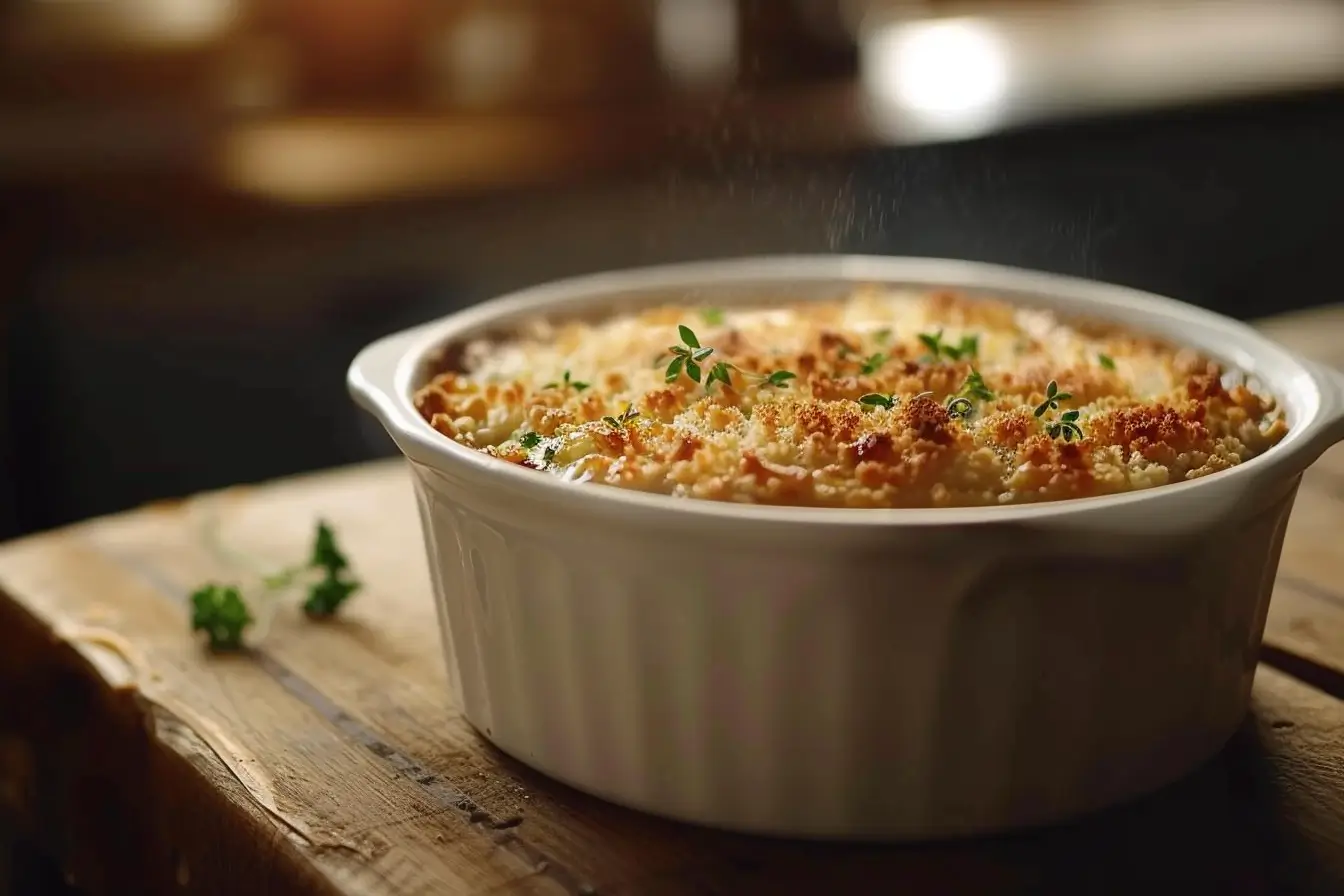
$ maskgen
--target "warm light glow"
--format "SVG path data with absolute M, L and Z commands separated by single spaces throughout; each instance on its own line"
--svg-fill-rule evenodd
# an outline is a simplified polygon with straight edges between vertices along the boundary
M 739 26 L 736 4 L 731 0 L 660 0 L 656 5 L 655 32 L 659 54 L 665 70 L 680 82 L 692 84 L 719 83 L 729 79 L 736 73 L 738 52 Z
M 432 40 L 429 50 L 431 62 L 443 91 L 456 101 L 472 104 L 486 104 L 503 100 L 522 85 L 533 66 L 537 37 L 535 23 L 525 12 L 484 8 L 470 13 L 450 25 L 443 33 Z
M 117 4 L 129 28 L 155 42 L 192 43 L 208 40 L 217 37 L 231 25 L 237 12 L 235 0 L 117 0 Z
M 1008 62 L 1003 44 L 991 25 L 975 19 L 948 19 L 890 25 L 876 31 L 864 42 L 864 78 L 867 88 L 880 100 L 893 103 L 916 112 L 955 116 L 992 106 L 1004 98 L 1008 82 Z

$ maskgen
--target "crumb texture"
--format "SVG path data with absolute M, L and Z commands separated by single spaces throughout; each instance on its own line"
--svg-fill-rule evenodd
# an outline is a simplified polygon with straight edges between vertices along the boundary
M 428 424 L 446 437 L 497 458 L 569 480 L 700 499 L 773 505 L 875 508 L 986 506 L 1088 497 L 1154 487 L 1218 473 L 1263 452 L 1283 438 L 1288 427 L 1273 398 L 1197 352 L 1105 324 L 1063 319 L 1049 311 L 945 291 L 915 292 L 863 287 L 842 300 L 724 310 L 667 305 L 595 323 L 535 324 L 511 340 L 466 345 L 460 370 L 439 375 L 416 392 L 415 405 Z

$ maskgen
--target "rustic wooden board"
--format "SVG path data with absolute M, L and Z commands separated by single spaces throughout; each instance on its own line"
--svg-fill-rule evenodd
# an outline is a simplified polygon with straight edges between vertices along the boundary
M 1344 875 L 1344 702 L 1263 665 L 1257 681 L 1255 717 L 1223 755 L 1191 778 L 1148 799 L 1068 827 L 1005 839 L 913 849 L 802 845 L 715 833 L 639 816 L 548 782 L 492 750 L 470 730 L 449 695 L 409 480 L 400 462 L 369 465 L 153 507 L 0 546 L 0 809 L 61 858 L 71 877 L 90 893 L 573 894 L 968 892 L 1143 892 L 1174 884 L 1235 893 L 1341 892 Z M 303 555 L 318 516 L 334 520 L 367 587 L 338 622 L 314 625 L 289 606 L 278 611 L 261 649 L 236 657 L 209 657 L 187 633 L 185 594 L 203 579 L 237 577 L 237 564 L 217 544 L 276 567 Z M 1344 512 L 1344 455 L 1335 452 L 1307 477 L 1286 549 L 1271 622 L 1273 661 L 1344 670 L 1344 555 L 1338 535 Z

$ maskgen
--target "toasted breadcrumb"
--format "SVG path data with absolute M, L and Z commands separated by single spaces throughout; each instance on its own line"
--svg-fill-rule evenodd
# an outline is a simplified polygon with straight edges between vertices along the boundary
M 1273 397 L 1258 393 L 1198 353 L 1102 323 L 1065 320 L 1048 311 L 945 291 L 917 292 L 863 288 L 843 300 L 713 312 L 690 306 L 662 306 L 596 323 L 537 324 L 513 340 L 467 344 L 459 370 L 438 375 L 417 392 L 414 404 L 427 422 L 448 438 L 501 459 L 572 480 L 709 500 L 792 506 L 895 508 L 1002 505 L 1103 495 L 1175 483 L 1219 472 L 1265 451 L 1284 437 L 1288 427 Z M 683 366 L 671 383 L 664 380 L 683 323 L 712 354 L 701 361 L 700 383 Z M 711 367 L 728 361 L 725 382 L 705 383 Z M 1065 398 L 1043 408 L 1051 382 Z M 767 381 L 776 370 L 795 377 Z

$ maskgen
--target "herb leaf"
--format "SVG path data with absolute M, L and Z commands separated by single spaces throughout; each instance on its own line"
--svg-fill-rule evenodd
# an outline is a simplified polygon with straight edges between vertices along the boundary
M 334 533 L 330 526 L 324 521 L 318 521 L 312 552 L 309 563 L 311 567 L 323 569 L 330 575 L 334 575 L 348 568 L 348 560 L 336 544 Z
M 978 335 L 967 335 L 962 338 L 956 347 L 944 345 L 944 351 L 951 360 L 978 357 Z
M 968 374 L 959 391 L 959 396 L 981 401 L 993 401 L 996 395 L 988 387 L 978 370 L 972 369 Z
M 777 370 L 768 374 L 765 378 L 764 385 L 775 387 L 782 387 L 786 385 L 789 380 L 796 379 L 796 374 L 790 371 L 784 370 Z
M 548 383 L 543 386 L 544 389 L 562 388 L 572 388 L 577 392 L 581 392 L 588 388 L 590 384 L 586 382 L 571 379 L 571 372 L 568 370 L 564 370 L 562 380 Z
M 1060 402 L 1072 399 L 1071 393 L 1059 391 L 1056 380 L 1051 380 L 1047 386 L 1044 401 L 1035 408 L 1034 415 L 1039 418 L 1043 416 L 1048 410 L 1058 410 Z
M 730 388 L 732 385 L 730 373 L 731 365 L 726 362 L 721 361 L 713 365 L 710 370 L 708 378 L 705 383 L 707 392 L 711 389 L 713 384 L 716 380 Z
M 303 605 L 303 610 L 311 617 L 324 618 L 333 615 L 340 606 L 362 586 L 357 580 L 346 578 L 343 574 L 349 567 L 347 558 L 337 545 L 333 530 L 325 521 L 319 521 L 317 528 L 309 566 L 324 571 L 322 579 L 310 586 L 308 596 Z
M 936 361 L 940 357 L 945 357 L 953 361 L 978 357 L 978 335 L 966 335 L 955 345 L 943 342 L 942 337 L 944 331 L 940 329 L 935 334 L 924 333 L 918 334 L 918 338 L 929 350 L 931 359 Z
M 537 447 L 542 440 L 541 435 L 534 431 L 529 431 L 522 436 L 519 441 L 521 446 L 526 450 L 531 450 Z
M 702 319 L 707 325 L 714 326 L 724 323 L 724 314 L 722 309 L 711 307 L 701 309 L 700 314 Z
M 1098 362 L 1102 368 L 1112 371 L 1116 370 L 1116 365 L 1113 359 L 1108 355 L 1100 352 L 1097 356 Z
M 328 618 L 334 615 L 343 603 L 351 597 L 360 587 L 359 582 L 334 576 L 328 576 L 310 587 L 308 596 L 301 609 L 311 618 Z
M 634 409 L 632 403 L 628 403 L 624 411 L 618 416 L 603 416 L 602 421 L 615 430 L 623 430 L 628 423 L 640 416 L 640 413 Z
M 205 632 L 209 649 L 216 651 L 237 650 L 243 646 L 243 632 L 254 620 L 237 587 L 208 584 L 202 586 L 189 597 L 192 605 L 191 630 Z
M 879 407 L 891 410 L 898 400 L 894 394 L 869 393 L 860 397 L 857 401 L 861 404 L 872 407 Z
M 943 331 L 941 329 L 932 334 L 924 333 L 918 334 L 918 340 L 928 349 L 931 356 L 935 360 L 940 356 L 942 349 L 942 342 L 941 340 Z
M 678 331 L 684 345 L 692 349 L 699 349 L 701 346 L 695 333 L 688 327 L 684 325 L 678 325 Z
M 887 356 L 883 353 L 878 352 L 868 357 L 863 363 L 861 369 L 861 373 L 865 375 L 870 375 L 876 372 L 887 360 Z
M 1084 434 L 1077 422 L 1080 412 L 1076 410 L 1070 410 L 1062 414 L 1059 419 L 1046 425 L 1048 435 L 1052 438 L 1062 438 L 1066 442 L 1084 439 Z

